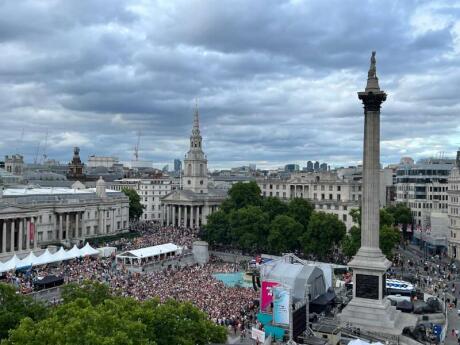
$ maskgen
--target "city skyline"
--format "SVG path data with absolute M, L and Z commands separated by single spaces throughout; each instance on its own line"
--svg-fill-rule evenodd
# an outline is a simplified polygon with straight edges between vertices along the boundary
M 138 159 L 153 161 L 156 168 L 185 156 L 189 142 L 195 99 L 199 101 L 204 150 L 211 170 L 255 163 L 259 167 L 279 167 L 285 164 L 319 160 L 337 166 L 358 164 L 362 159 L 362 107 L 355 92 L 362 89 L 370 51 L 377 50 L 377 73 L 381 86 L 389 95 L 382 109 L 382 164 L 397 163 L 402 155 L 418 159 L 443 153 L 452 158 L 460 144 L 460 128 L 458 124 L 459 99 L 456 91 L 460 78 L 458 69 L 460 48 L 459 5 L 440 2 L 391 1 L 389 5 L 373 1 L 354 7 L 338 1 L 322 12 L 323 4 L 319 3 L 253 1 L 236 3 L 198 1 L 152 2 L 100 1 L 71 2 L 23 2 L 5 1 L 1 3 L 0 38 L 3 48 L 0 67 L 0 104 L 2 116 L 0 155 L 23 154 L 28 162 L 43 156 L 45 143 L 47 156 L 63 162 L 70 162 L 73 146 L 80 146 L 83 160 L 91 155 L 116 156 L 122 161 L 132 160 L 138 131 L 142 131 Z

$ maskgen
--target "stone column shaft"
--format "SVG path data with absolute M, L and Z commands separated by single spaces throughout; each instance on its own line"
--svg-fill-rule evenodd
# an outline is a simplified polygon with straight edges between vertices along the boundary
M 59 240 L 63 241 L 63 214 L 59 214 Z
M 11 219 L 10 229 L 11 233 L 10 241 L 11 241 L 10 245 L 11 245 L 10 251 L 13 252 L 15 251 L 15 219 Z
M 35 250 L 38 246 L 38 228 L 37 223 L 34 217 L 32 217 L 31 220 L 32 224 L 34 224 L 34 232 L 33 243 L 33 247 Z
M 184 225 L 187 229 L 188 225 L 188 207 L 186 204 L 184 207 Z
M 3 254 L 6 253 L 6 238 L 7 226 L 6 219 L 4 219 L 3 222 L 2 239 L 2 252 Z
M 30 236 L 30 227 L 31 221 L 30 221 L 26 219 L 26 249 L 29 250 L 30 248 L 30 243 L 31 239 Z
M 18 251 L 22 251 L 23 247 L 23 222 L 21 218 L 19 221 L 19 227 L 18 240 L 19 238 L 18 245 Z
M 181 226 L 182 224 L 182 207 L 184 206 L 180 205 L 178 207 L 178 226 Z
M 80 216 L 79 212 L 77 212 L 75 218 L 76 216 L 76 224 L 75 222 L 76 226 L 75 224 L 76 229 L 75 230 L 77 239 L 78 238 L 80 237 L 79 224 L 79 214 Z
M 371 248 L 379 248 L 379 221 L 380 217 L 379 212 L 379 198 L 380 150 L 380 111 L 365 111 L 364 153 L 363 162 L 362 217 L 362 235 L 361 246 Z
M 172 225 L 175 226 L 176 226 L 176 209 L 175 205 L 172 205 Z
M 194 219 L 194 207 L 192 204 L 190 207 L 190 228 L 193 228 L 194 224 L 193 225 Z

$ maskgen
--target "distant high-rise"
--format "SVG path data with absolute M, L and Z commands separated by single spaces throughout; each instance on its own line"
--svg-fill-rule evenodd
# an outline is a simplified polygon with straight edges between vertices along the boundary
M 175 159 L 174 160 L 174 172 L 178 174 L 182 169 L 182 163 L 181 159 L 177 159 L 179 158 Z
M 314 171 L 317 171 L 315 172 L 319 171 L 320 167 L 320 165 L 319 161 L 316 161 L 314 164 Z
M 320 164 L 319 170 L 322 172 L 324 172 L 328 170 L 328 166 L 327 163 L 324 163 Z
M 297 164 L 289 164 L 285 165 L 284 171 L 287 172 L 298 172 L 299 170 L 299 165 Z
M 314 170 L 314 165 L 312 161 L 308 161 L 307 164 L 306 170 L 309 172 L 313 172 Z

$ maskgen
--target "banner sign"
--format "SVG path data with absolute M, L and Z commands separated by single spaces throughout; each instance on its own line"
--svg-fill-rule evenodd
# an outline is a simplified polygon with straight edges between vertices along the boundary
M 273 291 L 272 291 L 275 286 L 280 285 L 277 282 L 263 281 L 261 285 L 261 312 L 266 312 L 264 313 L 271 312 L 271 311 L 270 307 L 273 300 Z
M 251 338 L 260 342 L 263 343 L 265 342 L 265 332 L 256 328 L 252 327 L 251 332 Z
M 289 309 L 290 299 L 290 294 L 288 290 L 284 288 L 280 287 L 274 287 L 273 290 L 273 322 L 276 324 L 289 325 L 289 315 L 290 307 Z
M 33 223 L 29 223 L 29 232 L 30 240 L 33 241 L 34 241 L 35 231 L 35 224 Z

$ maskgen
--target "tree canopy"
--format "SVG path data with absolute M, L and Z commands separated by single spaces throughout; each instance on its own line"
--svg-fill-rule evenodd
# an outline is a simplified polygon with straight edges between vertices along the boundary
M 323 258 L 329 254 L 334 247 L 338 245 L 346 234 L 346 227 L 344 223 L 338 219 L 337 215 L 320 212 L 314 212 L 311 217 L 307 229 L 302 238 L 302 241 L 305 253 L 314 253 L 318 258 Z
M 0 283 L 0 340 L 8 336 L 8 331 L 17 327 L 21 320 L 27 317 L 33 322 L 35 322 L 45 317 L 48 313 L 47 308 L 41 303 L 33 301 L 31 297 L 18 294 L 15 288 L 9 284 Z
M 389 207 L 380 209 L 380 229 L 379 238 L 380 248 L 384 254 L 389 258 L 391 258 L 393 254 L 393 250 L 399 241 L 400 240 L 399 231 L 394 227 L 395 219 Z M 356 254 L 361 245 L 361 222 L 359 222 L 359 226 L 352 227 L 347 235 L 342 239 L 342 250 L 344 254 L 350 258 Z M 361 219 L 361 209 L 351 209 L 350 214 L 355 222 Z
M 46 318 L 35 320 L 29 317 L 23 318 L 18 327 L 10 331 L 9 337 L 3 341 L 1 345 L 36 345 L 40 344 L 57 345 L 168 345 L 172 344 L 185 345 L 202 345 L 212 343 L 223 343 L 226 339 L 226 329 L 216 325 L 208 319 L 206 314 L 189 303 L 181 303 L 171 299 L 162 305 L 155 299 L 144 302 L 140 302 L 131 298 L 121 297 L 102 298 L 91 301 L 87 298 L 90 291 L 102 291 L 100 284 L 91 288 L 88 282 L 86 287 L 79 292 L 77 287 L 71 289 L 72 292 L 67 294 L 67 298 L 76 297 L 51 310 Z M 78 296 L 87 296 L 82 298 Z
M 145 207 L 145 206 L 141 204 L 140 200 L 140 196 L 138 194 L 134 189 L 128 188 L 122 188 L 122 192 L 129 198 L 129 217 L 130 219 L 134 219 L 136 220 L 140 218 L 142 214 Z

